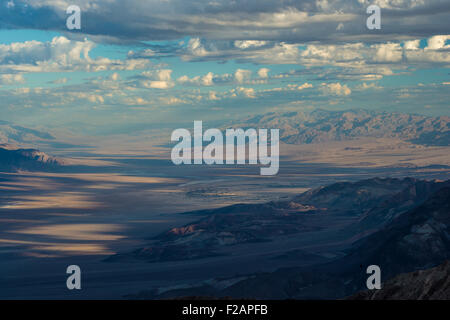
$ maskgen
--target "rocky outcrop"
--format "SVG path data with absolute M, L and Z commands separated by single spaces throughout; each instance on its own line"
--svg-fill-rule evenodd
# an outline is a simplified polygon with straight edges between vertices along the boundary
M 14 146 L 4 144 L 0 146 L 0 170 L 6 172 L 11 172 L 21 170 L 31 171 L 38 170 L 46 170 L 54 168 L 63 164 L 62 161 L 50 156 L 45 153 L 35 149 L 21 149 Z

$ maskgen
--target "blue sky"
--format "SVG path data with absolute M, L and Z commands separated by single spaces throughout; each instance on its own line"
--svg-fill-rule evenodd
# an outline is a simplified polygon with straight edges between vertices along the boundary
M 135 130 L 147 126 L 190 122 L 194 119 L 208 121 L 233 119 L 273 111 L 305 111 L 321 108 L 338 110 L 359 108 L 400 112 L 449 116 L 450 8 L 448 1 L 394 0 L 367 0 L 248 1 L 106 1 L 0 0 L 0 109 L 1 119 L 23 125 L 86 131 L 92 134 L 101 134 Z M 381 30 L 367 30 L 365 9 L 373 2 L 382 8 Z M 71 3 L 81 7 L 81 30 L 67 31 L 65 10 Z

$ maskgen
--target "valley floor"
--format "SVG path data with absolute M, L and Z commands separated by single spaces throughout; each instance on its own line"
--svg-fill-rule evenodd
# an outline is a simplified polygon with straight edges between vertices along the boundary
M 237 203 L 261 203 L 269 201 L 287 200 L 309 189 L 341 181 L 353 181 L 375 177 L 408 177 L 445 180 L 450 178 L 450 167 L 372 166 L 347 166 L 300 162 L 289 159 L 282 160 L 279 175 L 268 179 L 258 175 L 259 169 L 253 166 L 213 167 L 202 166 L 176 167 L 169 160 L 127 156 L 119 157 L 109 156 L 106 164 L 92 166 L 72 165 L 53 173 L 37 172 L 0 173 L 0 299 L 68 299 L 75 298 L 98 299 L 120 299 L 127 295 L 155 288 L 173 288 L 194 285 L 216 278 L 231 278 L 223 282 L 233 282 L 250 273 L 276 270 L 281 267 L 298 266 L 311 266 L 340 257 L 355 239 L 345 238 L 336 231 L 354 222 L 350 217 L 312 218 L 307 223 L 328 227 L 319 230 L 283 236 L 271 242 L 241 244 L 225 249 L 225 255 L 194 260 L 150 263 L 146 262 L 105 262 L 104 259 L 115 253 L 131 251 L 148 244 L 149 239 L 171 228 L 181 226 L 198 219 L 198 216 L 178 214 L 187 211 L 215 208 Z M 82 268 L 82 290 L 75 292 L 66 289 L 66 267 L 74 263 Z

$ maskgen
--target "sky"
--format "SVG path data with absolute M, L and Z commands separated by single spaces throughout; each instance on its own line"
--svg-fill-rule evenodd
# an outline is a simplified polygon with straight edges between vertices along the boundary
M 174 0 L 147 1 L 139 0 L 69 0 L 0 0 L 0 119 L 32 127 L 59 128 L 99 135 L 122 132 L 130 134 L 151 127 L 178 126 L 194 120 L 213 121 L 233 120 L 273 111 L 308 111 L 320 108 L 332 110 L 362 109 L 424 114 L 434 116 L 450 116 L 450 0 L 304 0 L 230 0 L 226 1 Z M 81 30 L 69 30 L 66 25 L 67 9 L 72 4 L 81 8 Z M 367 7 L 373 3 L 381 8 L 381 29 L 367 29 Z

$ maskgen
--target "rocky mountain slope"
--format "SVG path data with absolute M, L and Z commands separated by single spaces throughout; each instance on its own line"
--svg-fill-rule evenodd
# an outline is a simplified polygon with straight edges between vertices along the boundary
M 136 259 L 151 262 L 192 259 L 208 257 L 220 254 L 221 248 L 254 242 L 273 241 L 279 237 L 325 229 L 337 219 L 348 217 L 348 223 L 336 231 L 349 238 L 375 231 L 409 209 L 423 202 L 431 194 L 449 183 L 433 181 L 423 181 L 410 178 L 400 179 L 386 179 L 374 178 L 353 183 L 345 182 L 315 189 L 302 194 L 289 201 L 271 202 L 260 204 L 239 204 L 211 210 L 204 210 L 185 213 L 202 217 L 199 220 L 181 227 L 171 229 L 157 236 L 150 245 L 130 253 L 121 253 L 109 258 L 108 261 L 119 261 Z
M 446 186 L 437 191 L 422 204 L 395 219 L 383 229 L 361 240 L 355 244 L 355 248 L 346 258 L 346 264 L 352 263 L 367 265 L 374 264 L 379 265 L 382 270 L 384 278 L 388 279 L 397 274 L 414 270 L 429 268 L 450 258 L 450 187 Z
M 399 274 L 429 268 L 435 266 L 450 258 L 450 187 L 444 187 L 432 195 L 421 205 L 401 215 L 384 228 L 376 232 L 357 243 L 347 256 L 325 265 L 318 266 L 313 270 L 297 268 L 283 269 L 269 274 L 259 275 L 240 282 L 224 290 L 220 294 L 237 297 L 253 293 L 253 296 L 269 298 L 340 298 L 363 289 L 367 276 L 364 268 L 373 264 L 380 266 L 383 279 L 389 279 Z M 269 284 L 275 284 L 272 288 Z
M 362 291 L 348 298 L 350 300 L 450 300 L 450 261 L 447 261 L 437 267 L 401 274 L 382 284 L 382 290 Z
M 303 208 L 315 208 L 296 214 L 301 215 L 313 215 L 324 214 L 329 206 L 331 216 L 346 214 L 347 210 L 355 206 L 358 210 L 352 210 L 349 214 L 358 215 L 364 219 L 377 206 L 385 207 L 391 203 L 394 211 L 398 211 L 395 218 L 384 220 L 377 231 L 355 242 L 346 255 L 331 262 L 310 267 L 283 268 L 271 273 L 250 274 L 246 278 L 224 288 L 219 289 L 207 284 L 201 286 L 165 292 L 154 297 L 159 298 L 174 297 L 184 295 L 205 295 L 221 297 L 285 299 L 289 298 L 302 299 L 331 299 L 342 298 L 364 289 L 367 277 L 365 270 L 368 265 L 380 265 L 383 282 L 399 274 L 433 267 L 450 258 L 450 182 L 427 182 L 410 179 L 372 179 L 350 184 L 337 184 L 305 193 L 295 199 L 304 201 Z M 202 236 L 195 224 L 173 230 L 161 235 L 162 238 L 185 239 L 186 233 L 189 237 Z M 238 207 L 217 210 L 239 212 Z M 421 190 L 412 198 L 411 190 Z M 269 207 L 261 207 L 257 211 L 262 212 Z M 403 201 L 406 192 L 408 205 Z M 215 225 L 218 232 L 221 225 Z M 358 218 L 355 223 L 361 223 Z
M 421 115 L 369 111 L 365 110 L 330 111 L 318 109 L 311 112 L 289 112 L 279 113 L 273 112 L 248 118 L 237 124 L 233 123 L 230 127 L 254 128 L 280 128 L 280 139 L 284 142 L 290 144 L 304 144 L 348 140 L 364 137 L 382 138 L 397 138 L 419 144 L 450 146 L 450 117 L 443 116 L 437 117 L 429 117 Z
M 118 254 L 108 259 L 108 261 L 118 261 L 138 259 L 150 262 L 183 260 L 190 259 L 203 258 L 218 255 L 221 247 L 250 243 L 269 241 L 274 237 L 307 231 L 311 231 L 313 227 L 303 224 L 304 215 L 319 213 L 314 206 L 306 206 L 293 202 L 271 202 L 264 204 L 240 204 L 214 210 L 206 210 L 188 213 L 204 216 L 199 220 L 184 226 L 174 228 L 157 236 L 154 243 L 147 247 L 139 249 L 133 252 Z
M 359 221 L 350 227 L 355 231 L 358 229 L 362 232 L 368 233 L 385 225 L 397 217 L 402 213 L 422 203 L 435 192 L 445 186 L 449 186 L 450 182 L 445 182 L 418 180 L 413 178 L 397 179 L 388 179 L 374 178 L 351 183 L 336 183 L 329 186 L 322 187 L 308 191 L 294 198 L 294 201 L 307 205 L 312 205 L 322 208 L 328 208 L 329 212 L 335 211 L 337 212 L 344 211 L 348 213 L 352 212 L 359 217 Z

